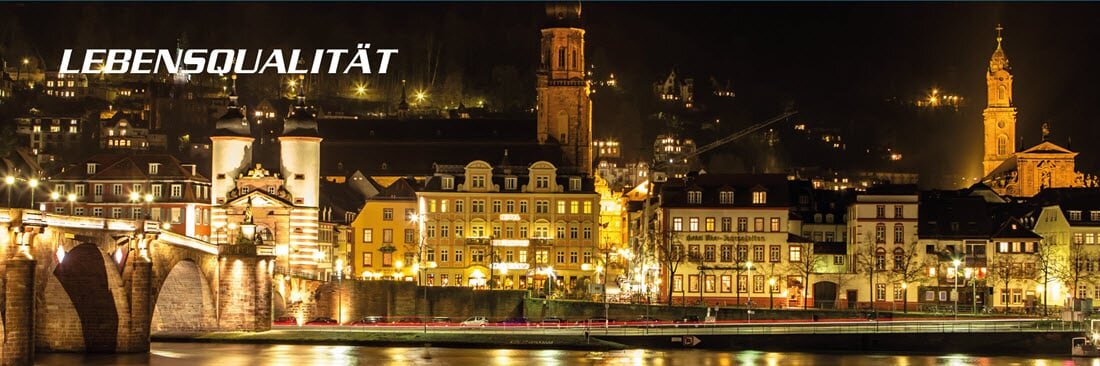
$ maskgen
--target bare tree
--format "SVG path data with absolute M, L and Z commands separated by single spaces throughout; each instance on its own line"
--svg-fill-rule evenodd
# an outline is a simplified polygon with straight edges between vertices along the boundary
M 765 279 L 767 288 L 767 292 L 769 296 L 769 308 L 774 308 L 774 290 L 771 282 L 774 280 L 778 286 L 787 270 L 786 266 L 780 263 L 772 262 L 766 262 L 759 266 L 759 273 L 765 276 Z
M 906 244 L 901 248 L 904 251 L 895 254 L 895 260 L 893 272 L 895 278 L 907 287 L 916 284 L 923 282 L 926 278 L 926 267 L 932 264 L 929 260 L 919 253 L 919 247 L 915 237 L 910 243 Z M 908 312 L 908 290 L 903 290 L 903 312 Z
M 1060 277 L 1061 282 L 1067 285 L 1069 293 L 1075 298 L 1077 298 L 1077 290 L 1081 283 L 1091 283 L 1095 277 L 1095 273 L 1088 268 L 1090 263 L 1095 263 L 1098 258 L 1095 252 L 1089 249 L 1082 243 L 1072 243 L 1066 256 L 1067 261 Z
M 810 276 L 820 273 L 820 267 L 824 264 L 825 256 L 815 253 L 814 249 L 812 244 L 807 244 L 802 246 L 800 261 L 790 261 L 787 266 L 790 273 L 795 274 L 803 279 L 802 288 L 802 294 L 803 308 L 808 309 L 807 299 L 807 291 L 809 286 Z
M 1048 243 L 1045 239 L 1036 244 L 1039 246 L 1035 252 L 1036 278 L 1043 286 L 1043 315 L 1046 316 L 1048 303 L 1047 295 L 1051 282 L 1063 277 L 1066 269 L 1063 260 L 1063 256 L 1057 253 L 1054 243 Z
M 871 233 L 865 233 L 866 240 L 861 243 L 857 241 L 856 246 L 853 252 L 854 256 L 854 272 L 868 275 L 869 287 L 869 304 L 874 309 L 875 297 L 875 275 L 879 272 L 884 272 L 885 268 L 884 258 L 880 258 L 876 252 L 878 247 L 875 239 Z
M 1002 290 L 1004 294 L 1008 294 L 1010 290 L 1010 285 L 1012 280 L 1020 277 L 1019 268 L 1022 264 L 1012 255 L 1008 253 L 998 253 L 990 266 L 990 274 L 991 280 L 998 284 L 1003 285 Z M 1008 312 L 1009 308 L 1009 301 L 1005 301 L 1005 311 Z
M 662 244 L 657 246 L 659 254 L 659 259 L 669 274 L 667 283 L 668 289 L 668 305 L 672 305 L 674 286 L 674 278 L 680 264 L 684 262 L 687 256 L 679 239 L 674 232 L 665 232 Z

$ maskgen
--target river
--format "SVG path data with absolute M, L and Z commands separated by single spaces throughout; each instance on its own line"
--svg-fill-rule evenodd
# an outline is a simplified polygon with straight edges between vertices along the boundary
M 132 355 L 38 354 L 36 364 L 42 365 L 198 365 L 223 366 L 246 365 L 297 366 L 324 365 L 439 365 L 454 366 L 601 365 L 720 366 L 735 365 L 850 366 L 875 365 L 920 366 L 943 365 L 947 366 L 970 365 L 1100 366 L 1100 359 L 1042 356 L 1028 357 L 1006 356 L 938 355 L 859 354 L 837 354 L 745 351 L 723 352 L 699 350 L 634 350 L 602 352 L 548 350 L 509 350 L 338 346 L 316 345 L 272 345 L 193 343 L 164 343 L 154 342 L 150 353 Z

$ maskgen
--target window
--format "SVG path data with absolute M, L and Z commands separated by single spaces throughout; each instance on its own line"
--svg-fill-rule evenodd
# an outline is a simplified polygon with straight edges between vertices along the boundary
M 729 232 L 732 231 L 732 219 L 728 217 L 723 217 L 722 220 L 721 227 L 721 231 L 725 232 Z
M 182 197 L 182 185 L 178 184 L 172 184 L 170 188 L 171 189 L 170 193 L 172 198 L 178 198 Z
M 884 283 L 877 283 L 876 286 L 876 301 L 885 301 L 886 297 L 886 284 Z
M 556 238 L 559 239 L 564 239 L 565 237 L 565 231 L 566 229 L 564 224 L 560 224 L 556 226 Z
M 463 250 L 459 249 L 456 249 L 454 253 L 454 261 L 457 262 L 461 263 L 464 261 Z
M 732 262 L 732 245 L 722 245 L 721 247 L 720 258 L 721 262 Z
M 903 218 L 904 216 L 904 210 L 902 205 L 895 205 L 894 208 L 894 218 Z
M 148 171 L 150 175 L 154 175 L 158 174 L 160 164 L 158 163 L 149 163 L 148 166 Z
M 98 197 L 103 195 L 103 185 L 101 184 L 96 184 L 94 185 L 93 186 L 93 194 Z
M 578 177 L 570 177 L 569 182 L 570 187 L 570 191 L 580 191 L 581 189 L 581 179 Z
M 736 257 L 737 261 L 742 262 L 746 261 L 747 259 L 747 255 L 748 249 L 747 245 L 738 245 L 736 251 Z
M 505 212 L 510 213 L 516 212 L 515 211 L 515 201 L 511 200 L 509 200 L 505 202 Z
M 1081 216 L 1082 212 L 1080 211 L 1072 210 L 1074 211 L 1069 211 L 1069 220 L 1072 221 L 1081 221 Z
M 766 204 L 767 196 L 766 197 L 767 192 L 763 191 L 755 191 L 757 192 L 753 192 L 753 204 Z
M 485 211 L 485 201 L 483 200 L 471 200 L 471 212 L 476 213 L 484 213 Z
M 392 243 L 393 241 L 393 230 L 391 229 L 383 229 L 383 243 Z
M 133 220 L 137 220 L 141 218 L 142 216 L 142 210 L 140 207 L 136 207 L 132 209 L 131 215 L 131 219 Z
M 678 217 L 674 217 L 673 219 L 672 226 L 672 230 L 676 232 L 683 231 L 683 227 L 682 218 Z
M 754 218 L 754 231 L 757 232 L 763 232 L 764 230 L 764 219 L 762 218 Z
M 506 177 L 505 180 L 505 189 L 508 190 L 513 190 L 517 189 L 517 183 L 518 181 L 516 177 Z
M 704 288 L 706 292 L 712 292 L 712 293 L 716 291 L 715 286 L 716 275 L 706 275 L 704 278 Z
M 564 263 L 565 261 L 565 256 L 564 251 L 558 251 L 556 254 L 556 263 Z
M 886 217 L 885 210 L 885 205 L 876 205 L 876 218 L 884 218 Z
M 885 244 L 886 231 L 885 224 L 881 223 L 877 223 L 875 227 L 875 244 Z
M 691 217 L 690 219 L 689 217 L 689 227 L 688 231 L 695 232 L 699 231 L 699 218 L 695 217 Z
M 393 219 L 393 209 L 391 208 L 384 208 L 382 214 L 382 219 L 385 221 L 392 221 Z
M 462 200 L 455 200 L 454 207 L 455 211 L 453 212 L 459 213 L 464 212 L 464 201 Z
M 571 214 L 575 214 L 579 213 L 579 202 L 577 201 L 570 201 L 570 212 Z
M 79 197 L 84 197 L 85 195 L 85 185 L 83 184 L 75 184 L 74 186 L 75 190 L 75 194 Z
M 557 201 L 557 213 L 560 214 L 565 214 L 566 212 L 566 201 L 562 200 L 558 200 L 560 201 Z
M 731 191 L 723 191 L 719 193 L 720 197 L 720 204 L 733 204 L 733 192 Z
M 583 213 L 586 214 L 591 214 L 592 212 L 592 206 L 593 206 L 591 201 L 585 201 L 583 204 Z
M 564 69 L 565 67 L 565 56 L 566 52 L 564 47 L 559 47 L 558 52 L 558 64 L 559 68 Z
M 698 204 L 701 203 L 702 192 L 700 191 L 689 191 L 688 194 L 688 203 L 694 204 Z
M 802 262 L 802 254 L 801 247 L 796 245 L 792 245 L 789 249 L 789 262 Z
M 372 267 L 373 265 L 372 256 L 373 258 L 373 253 L 368 252 L 364 252 L 362 256 L 362 260 L 363 266 L 368 267 Z
M 362 240 L 363 243 L 372 243 L 373 241 L 373 230 L 371 229 L 363 229 Z
M 738 278 L 737 288 L 737 292 L 748 292 L 749 288 L 748 287 L 748 276 L 746 275 L 739 275 Z
M 539 201 L 535 201 L 536 211 L 536 213 L 540 214 L 544 214 L 549 213 L 549 201 L 543 200 L 537 200 Z M 523 205 L 521 201 L 521 213 L 522 211 Z
M 160 198 L 162 195 L 162 185 L 158 184 L 154 184 L 151 188 L 152 188 L 152 193 L 156 198 Z
M 415 233 L 414 229 L 405 229 L 404 232 L 404 242 L 407 243 L 414 243 L 415 241 Z
M 456 223 L 455 225 L 455 229 L 454 234 L 455 232 L 455 237 L 460 238 L 464 237 L 465 236 L 464 225 L 460 223 Z
M 688 278 L 688 291 L 691 292 L 699 292 L 700 287 L 699 286 L 699 275 L 689 275 Z
M 83 216 L 85 212 L 84 208 L 82 207 L 76 207 L 74 210 L 74 214 L 78 216 Z
M 440 252 L 440 261 L 443 262 L 448 262 L 449 260 L 449 251 L 446 249 L 441 249 Z
M 1007 136 L 1003 135 L 999 135 L 997 138 L 997 154 L 1000 155 L 1005 155 L 1007 151 Z
M 683 290 L 683 275 L 675 275 L 673 279 L 672 291 L 675 292 L 682 292 Z
M 578 263 L 578 252 L 574 250 L 575 251 L 571 251 L 570 253 L 569 260 L 570 258 L 570 263 L 574 263 L 572 264 Z
M 747 232 L 748 230 L 747 218 L 743 217 L 739 217 L 738 220 L 737 227 L 737 231 L 740 232 Z
M 833 258 L 833 264 L 839 266 L 844 264 L 844 256 L 840 255 L 835 255 Z
M 881 271 L 886 269 L 885 248 L 877 248 L 875 252 L 875 269 Z
M 716 246 L 714 245 L 706 245 L 704 248 L 704 261 L 709 262 L 714 262 L 715 260 L 715 254 Z
M 471 188 L 485 188 L 485 176 L 483 175 L 475 175 L 472 177 L 471 184 Z
M 492 212 L 495 213 L 500 213 L 502 208 L 502 201 L 498 200 L 493 200 L 492 203 Z
M 759 263 L 765 262 L 764 261 L 764 245 L 755 245 L 753 248 L 753 261 Z
M 780 218 L 776 217 L 772 217 L 770 221 L 770 231 L 773 232 L 780 232 Z
M 583 239 L 591 239 L 592 235 L 592 228 L 587 226 L 583 228 Z
M 122 195 L 123 187 L 121 184 L 113 184 L 112 187 L 112 194 L 116 196 L 120 196 Z M 62 192 L 63 194 L 63 189 Z
M 448 212 L 448 200 L 441 200 L 440 205 L 440 212 L 444 213 Z
M 449 176 L 444 176 L 441 181 L 442 189 L 446 190 L 450 190 L 454 188 L 454 178 Z
M 771 245 L 769 248 L 769 262 L 780 262 L 781 260 L 780 254 L 781 250 L 781 246 L 779 245 Z
M 111 218 L 117 219 L 122 218 L 122 208 L 116 207 L 115 207 L 111 209 Z
M 705 218 L 704 230 L 708 232 L 712 232 L 715 231 L 715 218 L 713 217 L 709 217 Z
M 522 201 L 519 201 L 519 212 L 522 213 L 527 213 L 528 211 L 528 201 L 524 200 L 520 200 Z
M 753 278 L 753 292 L 760 293 L 764 292 L 764 277 L 766 276 L 760 275 L 754 275 Z
M 549 188 L 549 177 L 547 176 L 537 176 L 536 179 L 536 188 L 539 189 L 545 189 Z
M 104 212 L 102 207 L 94 207 L 92 210 L 92 212 L 93 216 L 98 217 L 103 217 Z
M 894 224 L 894 244 L 904 244 L 904 228 L 903 224 Z

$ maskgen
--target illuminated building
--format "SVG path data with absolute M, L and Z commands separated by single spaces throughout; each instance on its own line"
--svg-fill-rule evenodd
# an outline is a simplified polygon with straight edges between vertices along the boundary
M 140 120 L 139 116 L 131 115 L 114 111 L 101 113 L 100 148 L 111 150 L 131 150 L 138 151 L 159 150 L 163 151 L 167 146 L 167 139 L 164 133 L 150 133 L 148 121 Z
M 381 190 L 378 194 L 368 198 L 351 224 L 354 236 L 350 259 L 353 277 L 364 279 L 411 279 L 419 275 L 413 267 L 419 247 L 420 239 L 418 229 L 416 182 L 406 178 L 400 178 Z
M 46 188 L 38 190 L 41 197 L 57 192 L 56 199 L 38 199 L 45 211 L 61 214 L 137 220 L 147 218 L 165 223 L 167 229 L 182 235 L 206 240 L 210 239 L 210 181 L 198 173 L 194 164 L 184 164 L 169 154 L 98 154 L 66 169 L 41 184 Z M 70 203 L 67 199 L 68 194 L 74 194 L 75 201 Z
M 785 175 L 765 174 L 703 174 L 696 177 L 669 180 L 660 193 L 659 226 L 661 231 L 658 254 L 663 273 L 664 286 L 660 287 L 661 301 L 666 301 L 670 290 L 673 296 L 673 303 L 719 305 L 749 304 L 750 298 L 755 307 L 767 307 L 771 298 L 777 307 L 801 303 L 802 277 L 788 273 L 784 268 L 803 261 L 810 241 L 789 232 L 789 183 Z
M 1077 153 L 1048 140 L 1049 124 L 1043 123 L 1042 143 L 1020 151 L 1016 151 L 1016 110 L 1012 100 L 1013 94 L 1011 69 L 1002 47 L 1001 27 L 997 26 L 997 46 L 990 60 L 987 76 L 988 105 L 984 113 L 984 135 L 983 182 L 1000 194 L 1009 196 L 1030 197 L 1045 188 L 1096 186 L 1096 178 L 1075 171 L 1075 160 Z
M 670 178 L 683 178 L 690 171 L 695 164 L 697 159 L 692 155 L 696 148 L 695 142 L 690 139 L 682 139 L 677 136 L 670 134 L 658 135 L 654 143 L 654 163 L 660 165 Z
M 917 286 L 910 286 L 894 278 L 891 271 L 899 267 L 907 251 L 918 254 L 918 209 L 919 195 L 916 185 L 902 185 L 884 184 L 871 187 L 858 195 L 848 209 L 848 243 L 849 268 L 859 273 L 845 286 L 838 286 L 835 300 L 841 308 L 852 308 L 860 304 L 877 308 L 892 309 L 903 304 L 907 293 L 916 294 Z M 814 301 L 834 300 L 824 298 L 818 294 Z M 914 296 L 909 295 L 909 303 L 915 306 Z
M 495 167 L 481 160 L 462 165 L 439 165 L 423 190 L 417 192 L 418 210 L 424 217 L 423 226 L 425 245 L 422 265 L 428 264 L 424 283 L 437 286 L 467 286 L 485 288 L 496 282 L 493 288 L 529 289 L 545 295 L 549 291 L 577 297 L 590 293 L 599 260 L 599 195 L 594 191 L 592 179 L 579 172 L 569 172 L 545 161 L 536 161 L 528 165 L 512 165 L 505 161 Z
M 26 136 L 25 145 L 30 148 L 31 154 L 37 158 L 37 162 L 44 165 L 58 159 L 58 155 L 67 151 L 78 150 L 81 146 L 81 140 L 86 120 L 84 116 L 77 112 L 59 113 L 53 113 L 32 108 L 27 115 L 15 118 L 16 122 L 16 131 L 18 135 Z
M 665 80 L 654 83 L 653 88 L 653 92 L 656 99 L 663 102 L 669 102 L 682 103 L 684 107 L 689 109 L 693 107 L 694 99 L 694 80 L 690 78 L 679 79 L 675 70 L 672 70 Z
M 276 254 L 276 272 L 320 277 L 326 273 L 317 263 L 325 259 L 318 246 L 319 222 L 320 144 L 315 117 L 306 104 L 303 92 L 299 90 L 298 100 L 284 120 L 283 134 L 279 137 L 281 172 L 270 172 L 260 164 L 254 164 L 252 151 L 254 139 L 243 109 L 237 105 L 237 98 L 234 89 L 227 112 L 216 122 L 216 128 L 212 138 L 212 190 L 210 198 L 214 207 L 211 220 L 214 228 L 213 241 L 219 243 L 233 243 L 237 238 L 235 225 L 250 217 L 255 224 L 258 237 L 267 245 L 274 245 Z
M 54 96 L 64 98 L 74 98 L 83 97 L 87 94 L 89 84 L 87 75 L 81 74 L 64 74 L 57 72 L 46 72 L 42 84 L 44 84 L 44 93 L 49 96 Z
M 537 74 L 537 139 L 540 144 L 559 144 L 565 160 L 591 174 L 593 167 L 592 124 L 590 86 L 585 73 L 584 42 L 584 30 L 580 25 L 581 4 L 550 3 L 545 7 L 549 22 L 541 31 L 540 62 Z

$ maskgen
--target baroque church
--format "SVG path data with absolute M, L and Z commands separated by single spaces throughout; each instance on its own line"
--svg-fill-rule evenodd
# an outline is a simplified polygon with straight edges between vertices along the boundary
M 1047 188 L 1096 186 L 1096 177 L 1085 175 L 1075 170 L 1075 159 L 1078 153 L 1049 140 L 1049 125 L 1043 124 L 1043 142 L 1017 152 L 1016 142 L 1016 109 L 1013 102 L 1012 75 L 1008 60 L 1002 47 L 1002 27 L 997 25 L 997 46 L 991 57 L 987 74 L 987 108 L 983 111 L 984 129 L 983 182 L 999 194 L 1020 197 L 1030 197 Z

